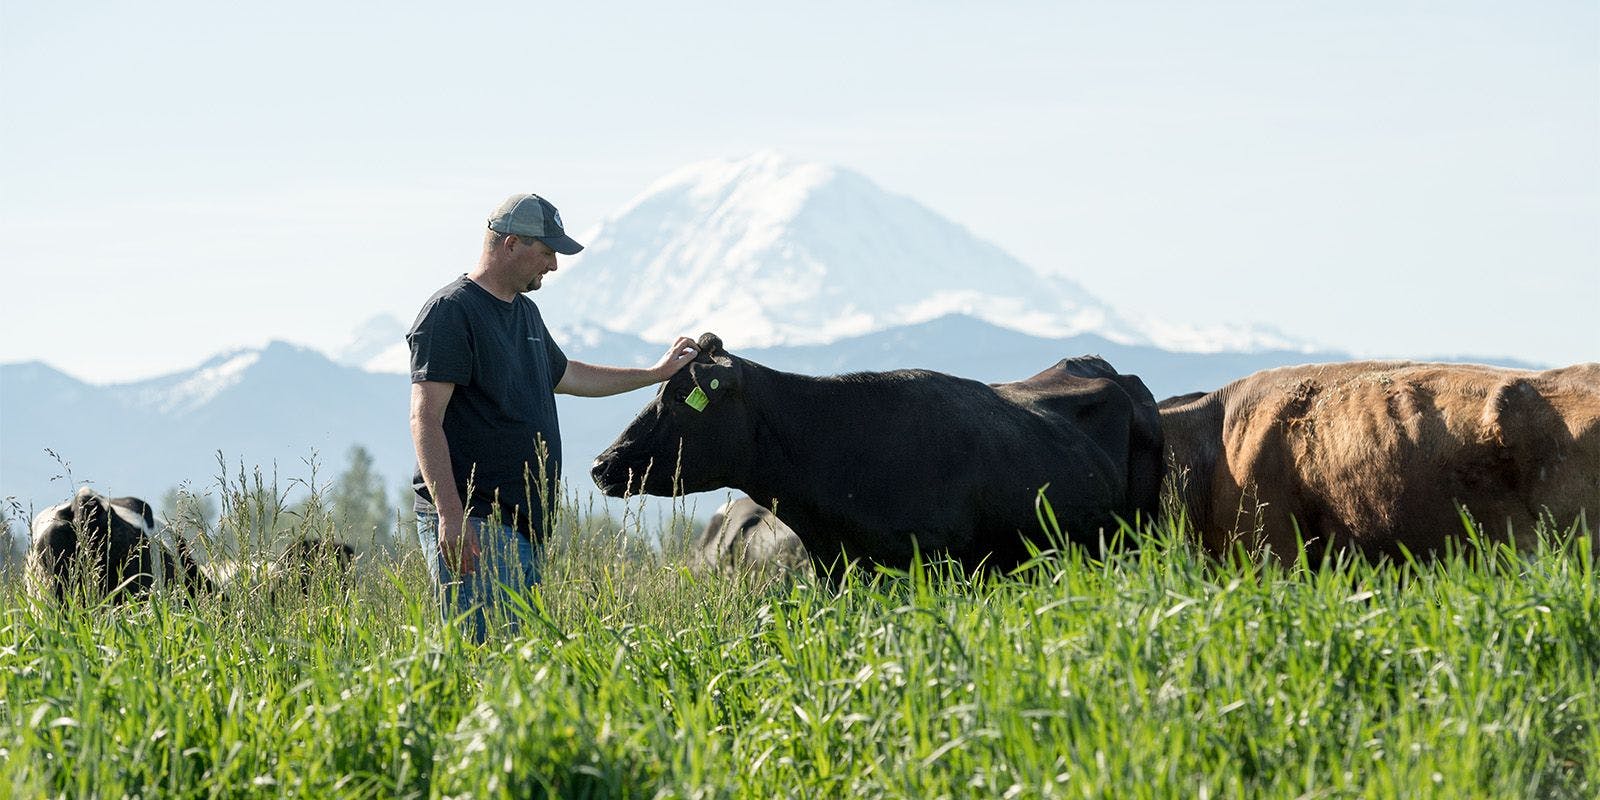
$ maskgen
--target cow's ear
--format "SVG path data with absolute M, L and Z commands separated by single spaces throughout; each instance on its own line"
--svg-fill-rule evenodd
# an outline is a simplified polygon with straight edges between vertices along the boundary
M 699 363 L 691 364 L 690 369 L 695 385 L 710 397 L 726 394 L 737 386 L 737 369 L 729 359 L 723 358 L 710 363 Z
M 697 345 L 700 352 L 696 360 L 710 361 L 724 353 L 722 340 L 715 333 L 705 332 L 698 338 Z

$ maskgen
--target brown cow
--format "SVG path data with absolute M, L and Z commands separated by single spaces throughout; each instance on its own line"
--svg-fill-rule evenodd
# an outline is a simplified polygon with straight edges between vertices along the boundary
M 1199 398 L 1162 403 L 1162 427 L 1182 501 L 1205 548 L 1213 553 L 1225 552 L 1239 542 L 1292 559 L 1296 546 L 1296 524 L 1313 554 L 1348 548 L 1369 556 L 1397 556 L 1402 548 L 1424 557 L 1465 532 L 1458 505 L 1465 508 L 1491 538 L 1525 547 L 1532 543 L 1537 520 L 1551 521 L 1563 529 L 1580 519 L 1600 531 L 1600 363 L 1540 372 L 1471 365 L 1394 362 L 1356 362 L 1287 367 L 1262 371 Z

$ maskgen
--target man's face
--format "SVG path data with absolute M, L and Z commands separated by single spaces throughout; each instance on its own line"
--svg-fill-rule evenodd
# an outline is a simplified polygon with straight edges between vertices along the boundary
M 544 274 L 558 270 L 557 255 L 553 249 L 536 239 L 511 236 L 511 265 L 517 272 L 519 279 L 525 278 L 526 282 L 523 292 L 531 292 L 540 288 Z

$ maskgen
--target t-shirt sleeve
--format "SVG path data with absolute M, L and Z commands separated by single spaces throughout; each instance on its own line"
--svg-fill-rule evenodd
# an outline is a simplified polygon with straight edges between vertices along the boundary
M 465 385 L 470 383 L 471 369 L 473 363 L 471 341 L 465 313 L 458 303 L 439 298 L 423 308 L 406 337 L 410 350 L 411 379 L 413 383 L 427 381 L 445 382 Z
M 552 388 L 559 384 L 566 370 L 568 363 L 568 359 L 547 328 L 544 336 L 547 352 L 547 359 L 550 371 L 550 384 Z

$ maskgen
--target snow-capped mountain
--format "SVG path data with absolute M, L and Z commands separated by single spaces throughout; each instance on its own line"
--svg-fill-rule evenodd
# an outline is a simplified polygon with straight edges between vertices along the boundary
M 859 173 L 764 152 L 739 160 L 716 160 L 687 165 L 658 180 L 630 202 L 579 237 L 588 247 L 562 264 L 535 298 L 559 340 L 594 343 L 613 332 L 664 344 L 677 335 L 716 331 L 732 346 L 751 348 L 824 344 L 958 314 L 1031 336 L 1055 340 L 1089 333 L 1114 343 L 1196 353 L 1314 351 L 1307 343 L 1274 330 L 1235 323 L 1196 324 L 1118 312 L 1068 278 L 1037 271 L 976 234 L 907 197 L 886 191 Z M 364 321 L 327 352 L 335 362 L 375 372 L 405 373 L 410 365 L 402 320 L 386 313 Z
M 794 161 L 769 151 L 737 161 L 709 161 L 684 167 L 659 180 L 587 236 L 587 249 L 548 281 L 562 296 L 562 313 L 652 340 L 667 340 L 684 331 L 717 330 L 727 340 L 749 346 L 827 342 L 961 312 L 1038 335 L 1067 335 L 1094 330 L 1125 341 L 1137 337 L 1112 311 L 1068 280 L 1042 277 L 995 246 L 910 199 L 883 191 L 863 176 L 844 169 Z
M 968 315 L 1014 331 L 1051 339 L 1091 333 L 1115 342 L 1194 352 L 1310 348 L 1283 335 L 1236 325 L 1202 328 L 1174 321 L 1133 319 L 1118 313 L 1070 279 L 1037 271 L 976 234 L 907 197 L 887 192 L 859 173 L 764 152 L 737 161 L 717 160 L 688 165 L 666 176 L 583 236 L 587 248 L 546 281 L 562 300 L 545 311 L 556 322 L 590 321 L 653 341 L 668 341 L 680 333 L 712 330 L 746 347 L 825 343 L 954 314 Z

